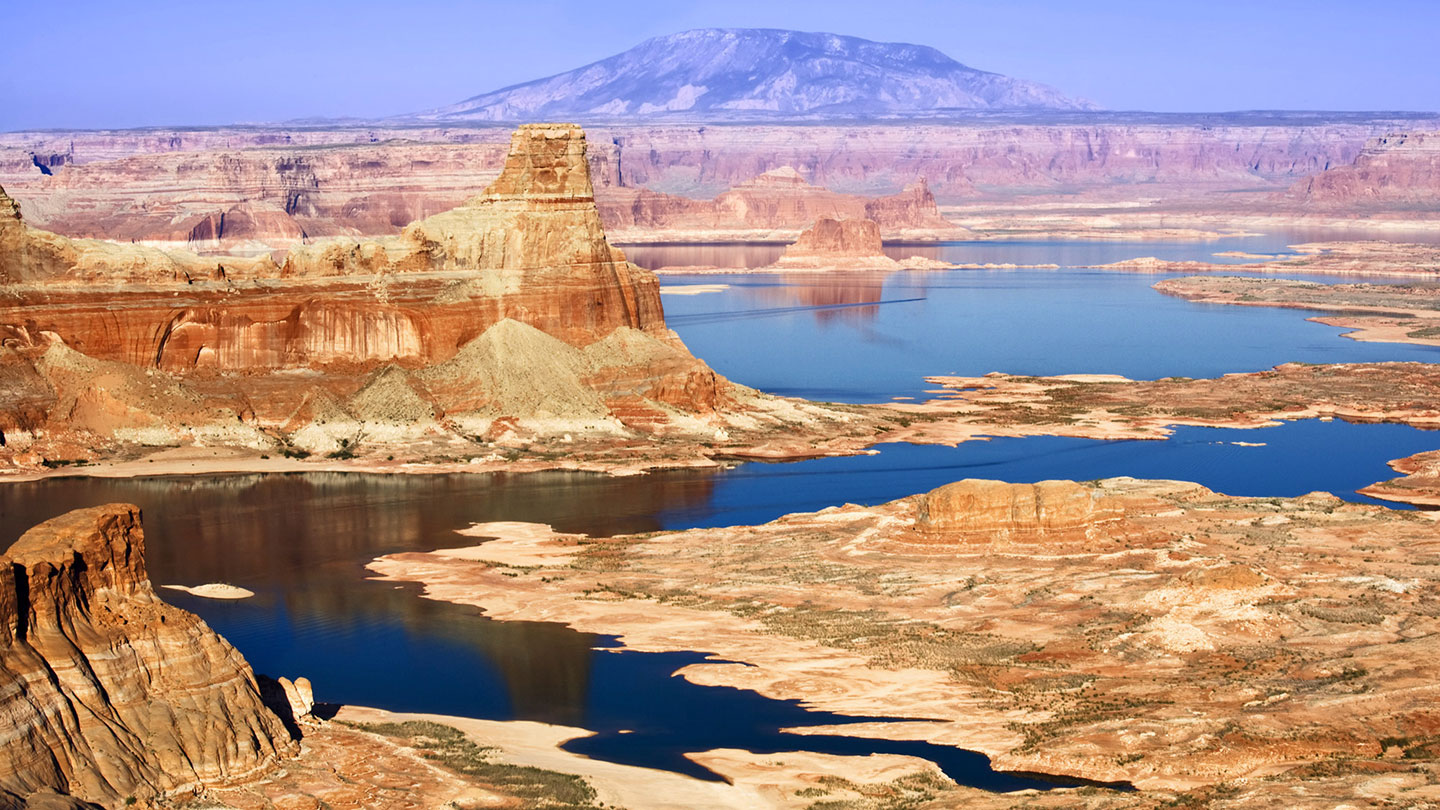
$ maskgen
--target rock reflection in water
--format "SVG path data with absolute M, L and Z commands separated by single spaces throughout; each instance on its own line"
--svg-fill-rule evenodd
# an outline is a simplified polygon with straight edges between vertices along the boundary
M 210 476 L 143 479 L 58 479 L 0 488 L 0 549 L 30 526 L 73 508 L 117 501 L 137 503 L 143 509 L 151 575 L 157 584 L 232 583 L 255 590 L 255 598 L 221 603 L 164 590 L 166 600 L 196 612 L 241 649 L 258 672 L 310 676 L 325 701 L 585 725 L 593 649 L 608 642 L 552 624 L 488 621 L 474 608 L 419 599 L 417 589 L 366 581 L 362 565 L 383 553 L 472 545 L 476 540 L 454 532 L 474 522 L 504 520 L 552 523 L 560 530 L 601 536 L 658 529 L 660 513 L 695 508 L 711 499 L 712 475 L 687 472 L 624 479 L 570 472 L 517 475 L 388 476 L 335 474 Z M 446 650 L 443 662 L 431 653 Z

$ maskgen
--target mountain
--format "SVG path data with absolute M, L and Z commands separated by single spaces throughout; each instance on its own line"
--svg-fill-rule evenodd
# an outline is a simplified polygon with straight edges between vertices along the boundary
M 476 96 L 454 105 L 420 113 L 412 117 L 435 121 L 592 120 L 644 117 L 868 117 L 954 111 L 1094 109 L 1088 102 L 1070 98 L 1045 85 L 971 68 L 930 47 L 897 43 L 880 43 L 854 37 L 773 29 L 699 29 L 651 39 L 625 52 L 578 69 Z

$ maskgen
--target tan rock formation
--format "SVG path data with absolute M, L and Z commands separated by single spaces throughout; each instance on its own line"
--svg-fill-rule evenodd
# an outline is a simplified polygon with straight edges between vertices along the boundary
M 778 268 L 793 268 L 898 269 L 900 264 L 884 254 L 879 226 L 871 220 L 821 218 L 803 232 L 793 244 L 787 247 L 774 266 Z
M 271 766 L 276 759 L 297 750 L 278 718 L 263 706 L 252 670 L 236 650 L 193 615 L 161 602 L 146 575 L 139 509 L 129 505 L 113 504 L 71 512 L 29 530 L 5 553 L 0 580 L 0 715 L 6 718 L 0 757 L 0 788 L 22 795 L 48 788 L 94 802 L 118 803 L 132 796 L 146 798 L 247 777 Z
M 171 369 L 199 368 L 242 369 L 302 367 L 340 362 L 443 361 L 486 327 L 506 318 L 521 320 L 582 346 L 622 326 L 665 333 L 657 282 L 651 274 L 626 263 L 623 253 L 608 244 L 594 204 L 585 155 L 584 134 L 577 126 L 539 126 L 518 129 L 503 174 L 490 189 L 461 207 L 411 225 L 403 235 L 383 242 L 323 241 L 292 252 L 279 270 L 265 260 L 210 263 L 191 255 L 59 237 L 15 223 L 1 233 L 0 271 L 11 282 L 50 282 L 43 294 L 23 294 L 19 306 L 0 306 L 0 331 L 54 332 L 74 348 L 103 359 Z M 146 283 L 103 292 L 55 284 L 79 280 Z
M 10 395 L 0 406 L 0 454 L 24 453 L 23 465 L 45 458 L 90 459 L 121 446 L 192 444 L 352 458 L 358 446 L 429 442 L 454 459 L 454 445 L 572 434 L 605 440 L 683 434 L 708 446 L 733 423 L 752 431 L 777 422 L 794 423 L 794 404 L 774 402 L 726 381 L 693 356 L 665 326 L 656 278 L 609 244 L 595 206 L 583 131 L 572 125 L 532 125 L 516 130 L 503 172 L 487 190 L 459 207 L 412 224 L 401 235 L 368 241 L 338 236 L 291 251 L 280 267 L 267 259 L 212 263 L 178 251 L 152 266 L 140 251 L 131 265 L 65 264 L 83 251 L 134 248 L 56 236 L 15 223 L 7 228 L 20 243 L 58 246 L 69 253 L 39 266 L 23 251 L 13 255 L 16 282 L 0 286 L 0 390 Z M 465 457 L 491 456 L 490 449 L 468 448 Z
M 1016 484 L 980 479 L 963 479 L 919 496 L 917 504 L 916 530 L 938 541 L 953 539 L 972 545 L 984 545 L 995 548 L 1029 545 L 1083 544 L 1102 538 L 1108 543 L 1114 543 L 1115 527 L 1098 528 L 1122 519 L 1125 513 L 1123 503 L 1101 491 L 1070 481 L 1044 481 L 1033 484 Z

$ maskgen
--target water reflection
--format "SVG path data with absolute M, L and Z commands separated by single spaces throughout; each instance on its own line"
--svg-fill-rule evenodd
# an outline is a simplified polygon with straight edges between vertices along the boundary
M 746 243 L 654 244 L 621 246 L 631 262 L 647 269 L 654 270 L 664 267 L 756 268 L 773 264 L 783 252 L 785 243 L 755 243 Z
M 150 572 L 156 584 L 232 583 L 255 590 L 258 596 L 241 602 L 214 602 L 167 590 L 164 598 L 199 613 L 244 652 L 258 672 L 304 674 L 324 687 L 327 700 L 389 706 L 420 689 L 416 710 L 455 712 L 457 705 L 493 715 L 584 725 L 593 648 L 607 642 L 551 623 L 488 622 L 475 609 L 417 598 L 417 589 L 365 581 L 364 563 L 384 553 L 474 544 L 454 530 L 478 521 L 513 520 L 551 523 L 562 530 L 606 535 L 659 529 L 658 515 L 669 509 L 696 509 L 711 499 L 712 475 L 685 472 L 642 478 L 617 478 L 580 473 L 487 476 L 249 475 L 118 480 L 56 479 L 0 488 L 0 548 L 6 547 L 29 526 L 74 508 L 116 501 L 136 503 L 144 510 Z M 447 676 L 451 666 L 467 675 L 460 680 Z
M 1321 488 L 1358 501 L 1353 489 L 1390 476 L 1385 461 L 1436 447 L 1436 436 L 1404 426 L 1311 421 L 1254 431 L 1181 427 L 1169 441 L 1108 442 L 1052 437 L 971 442 L 957 448 L 886 445 L 878 455 L 701 471 L 669 471 L 621 479 L 573 472 L 513 475 L 383 476 L 333 473 L 127 479 L 60 479 L 0 485 L 0 549 L 31 525 L 74 508 L 116 501 L 137 503 L 144 510 L 151 574 L 156 583 L 229 582 L 255 590 L 256 597 L 232 602 L 206 600 L 167 590 L 165 599 L 197 613 L 240 649 L 260 673 L 310 677 L 323 700 L 404 711 L 561 723 L 598 732 L 569 746 L 591 756 L 713 778 L 681 754 L 729 746 L 755 751 L 805 750 L 857 754 L 884 751 L 925 756 L 963 783 L 1005 789 L 1034 785 L 991 771 L 983 757 L 953 748 L 826 736 L 802 739 L 782 735 L 780 728 L 855 720 L 806 710 L 792 701 L 770 701 L 750 691 L 695 686 L 670 674 L 704 654 L 610 652 L 614 639 L 548 623 L 492 621 L 475 608 L 423 599 L 417 586 L 365 580 L 364 563 L 383 553 L 473 544 L 454 530 L 478 521 L 523 520 L 594 535 L 767 522 L 782 514 L 844 503 L 881 503 L 969 476 L 1025 481 L 1123 476 L 1193 480 L 1230 495 L 1293 496 Z

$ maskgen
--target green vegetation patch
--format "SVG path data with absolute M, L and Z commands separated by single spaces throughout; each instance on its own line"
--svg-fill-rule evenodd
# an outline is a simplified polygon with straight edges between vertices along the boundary
M 423 757 L 452 771 L 475 779 L 522 800 L 521 807 L 551 810 L 595 810 L 601 806 L 596 803 L 597 792 L 582 777 L 538 768 L 497 762 L 493 758 L 497 749 L 478 745 L 472 741 L 459 729 L 431 721 L 408 721 L 397 723 L 346 723 L 357 729 L 393 738 L 418 751 Z

